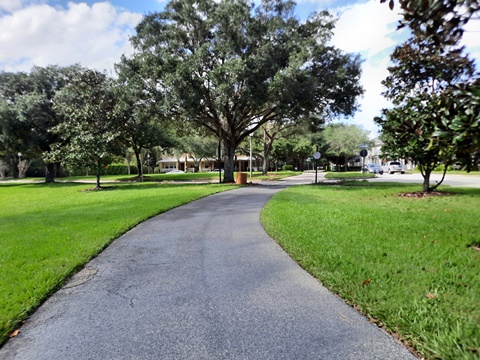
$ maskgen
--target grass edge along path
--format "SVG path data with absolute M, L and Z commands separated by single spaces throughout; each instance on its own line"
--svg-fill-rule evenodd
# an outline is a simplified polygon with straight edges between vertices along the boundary
M 56 183 L 52 184 L 3 184 L 0 188 L 0 305 L 0 346 L 7 340 L 12 331 L 71 276 L 90 260 L 96 256 L 114 240 L 138 224 L 154 216 L 189 202 L 215 193 L 232 189 L 237 186 L 212 184 L 170 185 L 149 183 L 129 184 L 118 184 L 101 191 L 83 191 L 92 187 L 92 184 Z
M 275 195 L 262 210 L 261 220 L 268 234 L 273 238 L 306 270 L 318 279 L 328 288 L 365 314 L 374 322 L 400 338 L 427 359 L 478 359 L 480 348 L 480 284 L 478 280 L 480 269 L 478 206 L 480 202 L 480 189 L 458 189 L 443 187 L 453 196 L 437 196 L 420 199 L 396 196 L 396 194 L 418 190 L 418 185 L 409 185 L 389 183 L 357 183 L 344 186 L 307 186 L 291 187 Z
M 144 182 L 186 182 L 207 182 L 218 183 L 219 177 L 219 172 L 188 172 L 186 173 L 166 173 L 144 174 Z M 245 172 L 248 176 L 247 181 L 253 180 L 268 181 L 273 181 L 302 174 L 302 172 L 296 171 L 280 171 L 276 172 L 270 172 L 266 175 L 263 175 L 262 172 L 253 172 L 250 179 L 249 172 Z M 118 182 L 139 182 L 137 175 L 102 175 L 101 180 L 102 183 Z M 70 176 L 72 177 L 58 178 L 55 180 L 58 182 L 70 182 L 74 181 L 79 182 L 92 182 L 96 180 L 96 176 Z M 234 172 L 234 179 L 237 173 L 238 172 Z M 223 174 L 222 172 L 221 177 L 223 182 Z M 14 179 L 10 179 L 11 182 L 15 181 Z M 43 182 L 43 178 L 38 180 Z
M 324 175 L 326 179 L 337 179 L 344 180 L 372 178 L 376 178 L 375 174 L 368 173 L 354 172 L 328 172 Z

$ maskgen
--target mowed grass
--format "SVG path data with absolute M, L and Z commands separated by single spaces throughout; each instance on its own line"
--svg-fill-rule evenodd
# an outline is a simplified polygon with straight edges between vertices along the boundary
M 261 219 L 267 231 L 299 264 L 316 277 L 327 287 L 391 332 L 397 334 L 427 359 L 478 359 L 480 349 L 480 189 L 455 189 L 442 187 L 443 191 L 451 192 L 452 196 L 439 196 L 423 198 L 409 198 L 396 196 L 396 194 L 420 190 L 418 185 L 409 185 L 363 182 L 344 186 L 312 186 L 292 187 L 275 195 L 262 212 Z
M 234 188 L 227 185 L 171 185 L 148 183 L 115 185 L 110 189 L 99 191 L 82 191 L 91 188 L 93 184 L 55 183 L 56 184 L 0 185 L 0 344 L 4 342 L 10 333 L 34 309 L 63 283 L 65 279 L 96 255 L 114 239 L 139 223 L 157 214 L 204 196 Z
M 356 172 L 329 172 L 325 174 L 325 178 L 328 179 L 347 179 L 366 178 L 374 178 L 375 174 Z

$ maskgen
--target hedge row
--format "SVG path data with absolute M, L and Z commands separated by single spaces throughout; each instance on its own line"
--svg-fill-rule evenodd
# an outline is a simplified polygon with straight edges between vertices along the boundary
M 125 164 L 112 164 L 102 167 L 101 175 L 128 175 L 128 166 Z M 96 169 L 92 167 L 93 168 L 81 168 L 69 169 L 70 176 L 77 176 L 96 175 Z M 136 166 L 130 166 L 130 175 L 134 175 L 138 173 Z

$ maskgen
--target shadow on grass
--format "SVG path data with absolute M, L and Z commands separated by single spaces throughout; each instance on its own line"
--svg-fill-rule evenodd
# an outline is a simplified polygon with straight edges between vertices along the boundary
M 144 190 L 156 188 L 160 189 L 164 189 L 184 187 L 218 186 L 225 185 L 231 185 L 231 184 L 187 183 L 189 182 L 181 183 L 164 183 L 160 181 L 155 181 L 153 182 L 130 182 L 108 183 L 103 184 L 98 191 L 114 191 L 137 190 Z M 60 182 L 46 183 L 20 183 L 4 184 L 0 185 L 0 189 L 5 188 L 47 188 L 51 189 L 58 188 L 81 188 L 80 191 L 91 190 L 95 190 L 96 184 L 79 182 Z

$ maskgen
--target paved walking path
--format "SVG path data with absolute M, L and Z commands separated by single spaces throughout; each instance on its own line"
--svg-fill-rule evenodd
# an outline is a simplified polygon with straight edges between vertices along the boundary
M 250 186 L 210 196 L 185 205 L 146 221 L 119 238 L 38 309 L 22 328 L 20 334 L 0 349 L 0 359 L 42 360 L 61 359 L 270 359 L 415 359 L 411 354 L 388 335 L 324 288 L 321 284 L 300 268 L 264 231 L 259 221 L 259 213 L 270 197 L 284 186 Z M 311 183 L 310 177 L 302 181 Z

